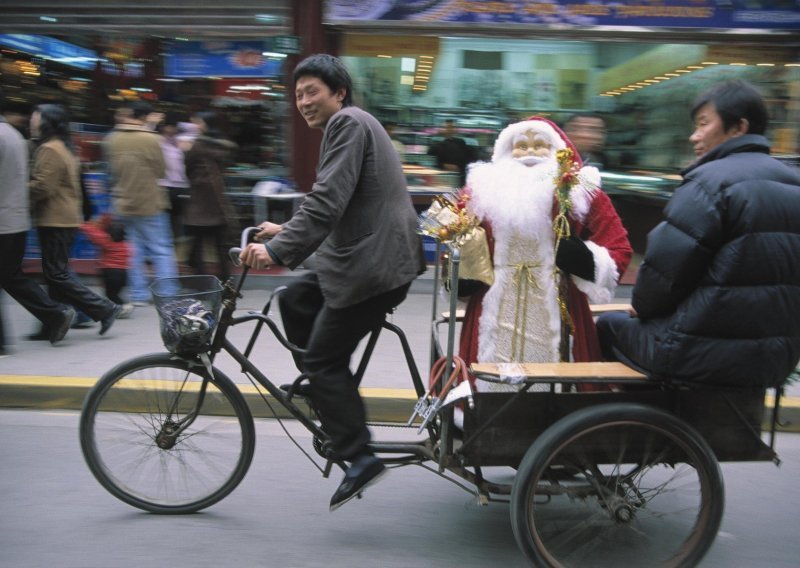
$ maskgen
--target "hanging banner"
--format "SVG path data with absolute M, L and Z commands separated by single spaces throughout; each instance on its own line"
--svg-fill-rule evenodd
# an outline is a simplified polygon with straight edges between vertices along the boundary
M 505 0 L 484 1 L 471 0 L 329 0 L 325 3 L 326 9 L 325 23 L 338 24 L 363 20 L 449 22 L 458 22 L 480 24 L 495 24 L 500 23 L 523 24 L 594 26 L 637 26 L 685 28 L 800 29 L 800 6 L 795 2 L 772 0 L 739 2 L 735 1 L 723 2 L 715 0 L 608 1 L 554 0 L 531 1 Z
M 260 41 L 190 41 L 190 42 L 174 42 L 165 55 L 165 76 L 177 78 L 218 77 L 274 77 L 280 75 L 283 58 L 265 55 L 266 45 Z
M 87 70 L 94 70 L 98 59 L 97 53 L 92 50 L 47 36 L 18 34 L 0 34 L 0 44 L 28 54 L 75 68 Z

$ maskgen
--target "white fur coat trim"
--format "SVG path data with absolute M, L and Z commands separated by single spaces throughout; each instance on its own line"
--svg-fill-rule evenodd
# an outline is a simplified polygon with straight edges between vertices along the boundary
M 616 289 L 619 276 L 617 266 L 611 257 L 607 249 L 598 245 L 591 241 L 585 241 L 585 243 L 593 255 L 595 267 L 595 278 L 594 282 L 589 281 L 573 275 L 571 277 L 577 288 L 586 295 L 590 303 L 598 304 L 609 303 L 612 301 Z

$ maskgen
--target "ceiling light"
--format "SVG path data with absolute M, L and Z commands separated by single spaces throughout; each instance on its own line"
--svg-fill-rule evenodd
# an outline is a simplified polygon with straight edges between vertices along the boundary
M 282 22 L 282 18 L 274 15 L 268 14 L 257 14 L 255 17 L 256 21 L 263 23 L 270 24 L 278 24 Z

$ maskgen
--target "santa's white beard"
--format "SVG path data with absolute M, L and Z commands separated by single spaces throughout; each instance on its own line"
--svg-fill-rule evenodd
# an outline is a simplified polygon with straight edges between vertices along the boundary
M 473 167 L 467 180 L 467 184 L 471 189 L 473 195 L 468 208 L 479 217 L 490 220 L 493 227 L 497 225 L 527 233 L 539 233 L 550 228 L 552 223 L 551 216 L 553 206 L 554 182 L 557 172 L 557 165 L 553 160 L 530 167 L 522 164 L 516 160 L 509 158 L 492 163 L 479 164 Z

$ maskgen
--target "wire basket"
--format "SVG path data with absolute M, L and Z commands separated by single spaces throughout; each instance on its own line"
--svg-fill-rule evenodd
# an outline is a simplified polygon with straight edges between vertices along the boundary
M 156 279 L 150 287 L 159 317 L 162 340 L 168 351 L 181 355 L 194 355 L 208 350 L 215 329 L 218 322 L 222 296 L 222 286 L 215 276 L 181 276 L 182 277 Z

